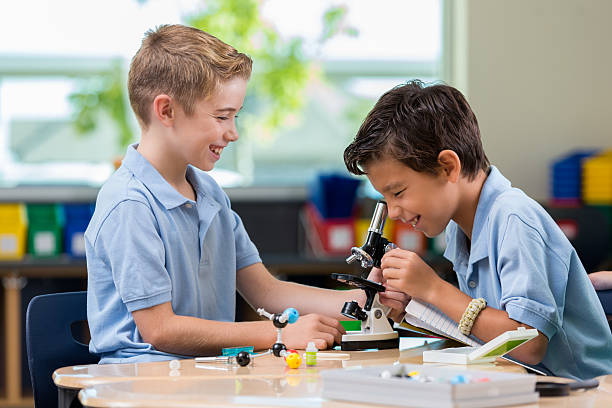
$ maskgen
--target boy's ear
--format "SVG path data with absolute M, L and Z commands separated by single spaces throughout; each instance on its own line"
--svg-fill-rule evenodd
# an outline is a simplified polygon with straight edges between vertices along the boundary
M 461 162 L 458 156 L 455 151 L 449 150 L 442 150 L 438 156 L 438 162 L 442 173 L 449 181 L 454 183 L 458 181 L 460 176 L 461 170 Z
M 172 98 L 165 94 L 160 94 L 155 97 L 153 103 L 153 114 L 162 125 L 169 127 L 173 125 L 175 116 L 174 106 L 174 102 Z

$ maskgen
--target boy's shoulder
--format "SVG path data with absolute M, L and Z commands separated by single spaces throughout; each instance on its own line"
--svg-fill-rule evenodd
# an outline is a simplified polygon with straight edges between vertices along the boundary
M 146 187 L 142 181 L 138 180 L 131 171 L 124 166 L 121 166 L 110 176 L 102 186 L 99 191 L 96 199 L 95 210 L 88 227 L 87 232 L 97 234 L 97 232 L 114 209 L 123 202 L 130 201 L 147 207 L 151 207 L 150 201 L 155 198 Z

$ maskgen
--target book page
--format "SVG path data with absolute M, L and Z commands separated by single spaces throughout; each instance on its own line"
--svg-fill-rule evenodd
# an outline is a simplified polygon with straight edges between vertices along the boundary
M 413 298 L 408 304 L 406 308 L 406 314 L 404 318 L 407 322 L 415 326 L 420 327 L 438 334 L 458 341 L 471 346 L 478 346 L 481 344 L 471 337 L 466 336 L 459 331 L 457 323 L 452 320 L 438 309 L 433 306 Z

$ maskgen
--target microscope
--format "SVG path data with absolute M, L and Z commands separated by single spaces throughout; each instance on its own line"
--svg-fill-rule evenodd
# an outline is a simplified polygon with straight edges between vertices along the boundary
M 378 292 L 385 292 L 385 287 L 381 284 L 349 274 L 339 274 L 333 273 L 331 277 L 341 282 L 363 289 L 366 293 L 366 301 L 364 307 L 360 307 L 356 301 L 345 302 L 341 313 L 348 318 L 362 321 L 361 330 L 357 331 L 348 331 L 342 337 L 341 350 L 361 350 L 373 348 L 386 349 L 399 347 L 399 335 L 392 327 L 387 317 L 388 307 L 381 305 L 378 299 Z M 380 267 L 382 258 L 385 253 L 397 246 L 382 236 L 385 222 L 387 217 L 387 207 L 386 202 L 381 200 L 377 202 L 370 224 L 365 244 L 361 247 L 352 247 L 350 256 L 346 260 L 348 264 L 359 261 L 363 269 L 370 269 L 374 267 Z

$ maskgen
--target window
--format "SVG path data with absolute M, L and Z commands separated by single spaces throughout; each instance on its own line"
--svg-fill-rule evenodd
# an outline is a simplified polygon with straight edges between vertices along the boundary
M 67 99 L 83 80 L 111 70 L 113 62 L 119 60 L 125 72 L 146 30 L 160 24 L 182 22 L 187 14 L 201 6 L 197 0 L 169 2 L 158 0 L 113 0 L 84 2 L 79 0 L 26 0 L 9 4 L 0 15 L 0 37 L 13 40 L 0 42 L 0 184 L 47 183 L 86 183 L 98 185 L 112 172 L 111 160 L 123 151 L 117 144 L 117 132 L 108 117 L 99 116 L 94 134 L 79 135 L 72 124 L 73 113 Z M 304 39 L 305 51 L 322 75 L 308 84 L 304 110 L 286 126 L 266 136 L 250 133 L 248 128 L 240 128 L 241 139 L 225 152 L 218 168 L 223 185 L 302 185 L 310 180 L 317 171 L 343 170 L 342 153 L 368 111 L 381 94 L 392 87 L 413 78 L 432 81 L 441 79 L 443 70 L 443 0 L 354 0 L 344 3 L 347 10 L 343 24 L 357 30 L 357 36 L 336 35 L 322 45 L 317 41 L 323 29 L 322 16 L 326 9 L 340 3 L 336 1 L 268 0 L 261 3 L 261 15 L 285 38 L 298 36 Z M 134 134 L 138 134 L 136 124 L 133 120 Z

